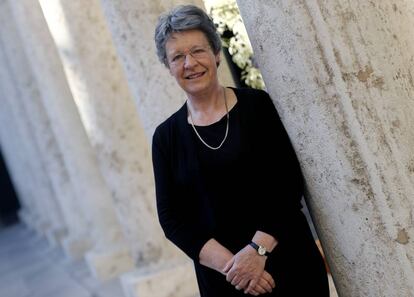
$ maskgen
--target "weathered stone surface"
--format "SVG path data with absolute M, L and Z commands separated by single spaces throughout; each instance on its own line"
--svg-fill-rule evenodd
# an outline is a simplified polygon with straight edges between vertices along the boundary
M 21 207 L 19 214 L 19 218 L 30 228 L 34 229 L 36 221 L 40 214 L 39 213 L 38 205 L 32 196 L 34 195 L 34 180 L 30 178 L 26 157 L 21 140 L 20 134 L 15 126 L 14 119 L 10 110 L 7 98 L 10 94 L 3 86 L 4 82 L 2 81 L 0 91 L 0 100 L 2 108 L 0 110 L 0 141 L 2 153 L 9 174 L 16 191 Z M 3 56 L 0 65 L 5 66 Z
M 57 230 L 61 230 L 65 228 L 64 223 L 59 219 L 60 209 L 55 200 L 53 190 L 46 172 L 41 158 L 39 148 L 32 134 L 33 132 L 31 124 L 27 118 L 20 101 L 22 100 L 21 95 L 15 85 L 14 77 L 10 75 L 10 67 L 3 46 L 4 41 L 2 37 L 0 40 L 0 82 L 2 109 L 2 115 L 4 123 L 4 130 L 2 138 L 2 146 L 8 146 L 7 142 L 12 142 L 11 147 L 6 149 L 6 158 L 10 158 L 12 174 L 15 182 L 22 187 L 20 193 L 25 204 L 25 207 L 33 209 L 34 215 L 31 227 L 35 229 L 41 234 L 46 236 L 49 235 L 52 243 L 56 243 L 53 233 Z M 17 160 L 13 161 L 13 156 L 9 154 L 17 154 L 23 161 Z M 1 10 L 0 19 L 4 19 L 4 10 Z M 19 175 L 25 176 L 22 181 Z M 25 166 L 20 168 L 14 166 Z M 3 37 L 2 30 L 0 36 Z M 16 151 L 12 151 L 13 146 Z
M 1 13 L 2 21 L 1 34 L 3 43 L 3 47 L 9 63 L 9 75 L 13 77 L 16 86 L 21 96 L 21 108 L 25 111 L 24 117 L 28 119 L 34 132 L 33 135 L 39 148 L 40 152 L 39 158 L 42 159 L 45 166 L 45 170 L 51 182 L 52 187 L 55 194 L 54 197 L 57 201 L 61 209 L 62 215 L 59 219 L 66 224 L 67 234 L 62 234 L 61 243 L 71 257 L 77 257 L 82 254 L 88 248 L 87 237 L 85 230 L 86 220 L 80 210 L 80 206 L 76 201 L 73 185 L 67 172 L 61 152 L 51 126 L 53 123 L 49 119 L 42 102 L 37 84 L 30 65 L 24 52 L 22 44 L 9 8 L 7 2 L 3 2 Z
M 146 296 L 157 297 L 193 297 L 197 296 L 198 288 L 196 282 L 194 282 L 195 276 L 192 262 L 188 260 L 182 261 L 169 262 L 168 265 L 163 264 L 159 265 L 153 265 L 140 268 L 133 272 L 121 278 L 122 284 L 126 297 Z
M 33 0 L 26 1 L 9 1 L 15 19 L 18 25 L 18 31 L 23 41 L 26 55 L 30 57 L 29 61 L 41 93 L 41 97 L 49 119 L 52 123 L 53 133 L 58 136 L 57 140 L 67 171 L 74 186 L 76 198 L 81 210 L 85 212 L 86 224 L 89 228 L 84 228 L 85 232 L 90 232 L 89 240 L 96 243 L 106 239 L 113 234 L 112 230 L 117 227 L 117 223 L 114 209 L 111 203 L 110 192 L 101 175 L 96 157 L 87 137 L 62 68 L 61 63 L 38 2 Z
M 317 229 L 325 250 L 340 296 L 414 296 L 414 247 L 410 240 L 414 237 L 413 218 L 414 176 L 413 172 L 414 138 L 413 100 L 414 90 L 413 76 L 414 62 L 414 5 L 413 1 L 379 2 L 293 1 L 250 1 L 239 0 L 238 3 L 268 89 L 280 113 L 300 159 L 310 194 L 309 203 Z
M 165 243 L 156 218 L 154 198 L 154 190 L 148 140 L 145 136 L 131 95 L 108 30 L 99 1 L 81 1 L 40 1 L 44 13 L 61 58 L 68 81 L 83 123 L 91 143 L 97 155 L 101 172 L 111 192 L 115 207 L 137 264 L 141 265 L 159 260 Z

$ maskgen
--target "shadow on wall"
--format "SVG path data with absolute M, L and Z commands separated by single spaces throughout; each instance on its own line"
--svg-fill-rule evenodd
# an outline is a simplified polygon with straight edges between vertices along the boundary
M 314 225 L 309 211 L 308 209 L 304 198 L 303 197 L 301 202 L 303 206 L 302 210 L 306 217 L 316 243 L 323 257 L 325 262 L 325 266 L 328 273 L 330 273 L 330 270 L 328 265 L 325 259 L 325 256 L 319 239 Z

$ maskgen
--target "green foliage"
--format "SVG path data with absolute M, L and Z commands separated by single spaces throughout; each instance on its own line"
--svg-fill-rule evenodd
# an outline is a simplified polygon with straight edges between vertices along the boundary
M 236 3 L 228 0 L 228 3 L 224 3 L 211 8 L 210 14 L 222 39 L 223 46 L 227 48 L 232 57 L 232 61 L 241 69 L 241 80 L 248 86 L 258 89 L 265 89 L 265 85 L 261 74 L 258 68 L 255 67 L 253 61 L 253 50 L 249 40 L 247 32 L 244 25 L 238 8 Z

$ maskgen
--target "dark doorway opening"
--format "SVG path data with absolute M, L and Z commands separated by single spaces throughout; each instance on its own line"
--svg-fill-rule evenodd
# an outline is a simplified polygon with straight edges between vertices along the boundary
M 2 153 L 0 149 L 0 228 L 6 226 L 14 224 L 18 222 L 18 217 L 17 213 L 20 208 L 20 204 L 17 195 L 15 191 L 9 174 L 6 165 L 4 161 Z

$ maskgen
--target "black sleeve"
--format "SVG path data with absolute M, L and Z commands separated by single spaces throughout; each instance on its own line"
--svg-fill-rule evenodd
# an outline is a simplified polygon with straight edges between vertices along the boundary
M 258 126 L 255 125 L 256 145 L 257 167 L 258 165 L 256 178 L 258 191 L 258 202 L 254 204 L 257 206 L 255 213 L 257 224 L 257 229 L 272 235 L 278 239 L 285 238 L 290 235 L 296 224 L 294 214 L 298 212 L 302 206 L 300 202 L 303 194 L 303 177 L 297 157 L 288 135 L 281 121 L 277 111 L 268 93 L 261 91 L 256 103 L 257 105 L 256 119 Z
M 199 254 L 201 249 L 207 241 L 214 237 L 211 233 L 194 219 L 185 209 L 188 209 L 188 206 L 184 205 L 178 196 L 173 176 L 174 174 L 171 164 L 171 146 L 168 142 L 168 133 L 163 134 L 157 129 L 154 134 L 152 144 L 152 156 L 155 182 L 157 209 L 159 221 L 166 237 L 191 258 L 195 261 L 199 263 Z

